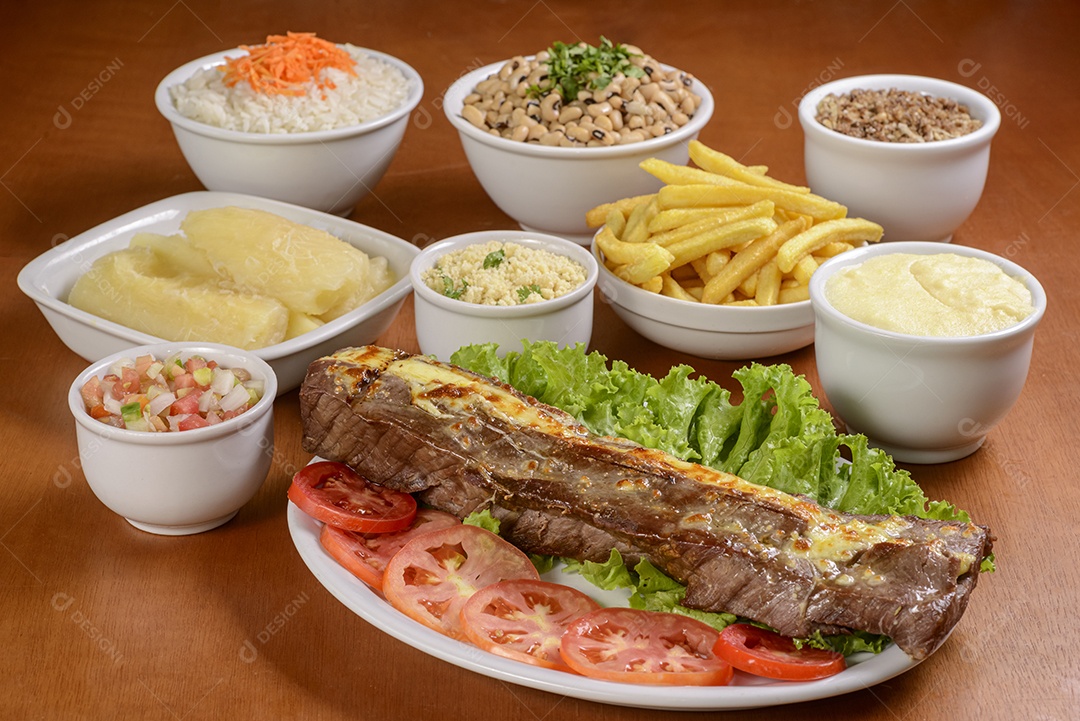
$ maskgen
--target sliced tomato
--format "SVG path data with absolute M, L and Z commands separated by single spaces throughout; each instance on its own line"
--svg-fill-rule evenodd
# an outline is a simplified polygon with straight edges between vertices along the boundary
M 377 534 L 347 531 L 327 524 L 323 526 L 320 536 L 321 545 L 344 567 L 371 587 L 381 591 L 383 584 L 383 576 L 386 566 L 394 555 L 407 543 L 420 534 L 460 524 L 460 520 L 453 515 L 432 509 L 420 509 L 411 526 L 403 531 Z
M 840 653 L 806 646 L 798 649 L 791 638 L 748 624 L 732 624 L 722 631 L 714 648 L 715 653 L 739 670 L 759 676 L 780 680 L 800 681 L 821 679 L 838 673 L 846 668 L 844 656 Z
M 465 639 L 460 610 L 475 592 L 491 584 L 510 579 L 521 578 L 540 579 L 536 569 L 525 554 L 495 534 L 475 526 L 463 524 L 422 534 L 411 540 L 395 554 L 387 566 L 383 577 L 383 594 L 394 607 L 411 618 L 450 637 Z
M 674 685 L 727 685 L 733 676 L 733 668 L 712 651 L 720 634 L 710 626 L 686 616 L 627 608 L 611 607 L 588 613 L 571 624 L 562 638 L 560 649 L 564 661 L 575 671 L 588 677 L 628 683 Z
M 461 619 L 466 637 L 479 647 L 498 655 L 534 665 L 567 671 L 571 670 L 562 659 L 559 649 L 561 637 L 571 623 L 585 614 L 600 608 L 599 604 L 587 595 L 569 586 L 531 579 L 515 579 L 492 584 L 476 592 L 465 604 L 461 612 Z
M 417 511 L 415 499 L 409 494 L 371 483 L 345 464 L 327 461 L 310 464 L 295 474 L 288 490 L 288 498 L 303 511 L 317 520 L 347 530 L 371 533 L 400 531 L 412 523 Z

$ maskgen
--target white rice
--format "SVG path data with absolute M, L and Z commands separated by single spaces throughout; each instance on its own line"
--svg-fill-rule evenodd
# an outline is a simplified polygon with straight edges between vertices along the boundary
M 191 119 L 224 129 L 254 133 L 295 133 L 328 130 L 354 125 L 386 115 L 402 105 L 408 95 L 411 83 L 398 68 L 380 59 L 370 56 L 355 46 L 345 44 L 340 46 L 356 60 L 355 77 L 335 68 L 326 68 L 321 76 L 337 87 L 318 88 L 313 80 L 306 84 L 306 95 L 294 96 L 256 93 L 246 81 L 230 87 L 225 84 L 222 73 L 217 66 L 201 70 L 183 83 L 168 88 L 177 111 Z

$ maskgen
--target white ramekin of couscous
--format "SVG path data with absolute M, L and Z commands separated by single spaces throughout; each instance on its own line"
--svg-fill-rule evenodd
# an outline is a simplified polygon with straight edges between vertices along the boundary
M 593 289 L 599 276 L 596 262 L 588 250 L 573 242 L 554 236 L 525 231 L 495 230 L 469 233 L 445 239 L 426 247 L 414 260 L 409 271 L 415 298 L 415 317 L 417 338 L 422 352 L 445 361 L 461 346 L 483 343 L 498 343 L 501 353 L 519 348 L 523 339 L 553 341 L 560 345 L 590 344 L 593 314 Z

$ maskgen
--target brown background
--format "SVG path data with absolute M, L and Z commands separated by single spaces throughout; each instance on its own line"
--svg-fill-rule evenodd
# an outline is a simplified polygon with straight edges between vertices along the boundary
M 968 84 L 989 93 L 1004 111 L 984 198 L 954 241 L 1009 256 L 1038 276 L 1051 297 L 1024 396 L 980 452 L 960 462 L 912 469 L 930 496 L 950 498 L 996 532 L 999 571 L 983 579 L 952 639 L 924 664 L 892 681 L 843 697 L 769 710 L 731 713 L 728 718 L 1067 719 L 1080 708 L 1076 460 L 1077 252 L 1080 200 L 1080 58 L 1075 41 L 1080 9 L 1075 3 L 786 2 L 684 3 L 600 2 L 325 2 L 302 8 L 285 3 L 109 0 L 96 3 L 59 2 L 0 9 L 5 36 L 0 53 L 7 88 L 0 128 L 0 280 L 7 289 L 0 304 L 0 653 L 0 717 L 186 719 L 274 717 L 367 718 L 646 719 L 659 713 L 592 704 L 494 681 L 426 656 L 370 627 L 326 593 L 297 556 L 287 533 L 284 493 L 292 470 L 303 463 L 295 392 L 277 401 L 275 463 L 262 490 L 229 525 L 193 538 L 162 538 L 138 532 L 97 502 L 77 469 L 73 427 L 64 402 L 66 387 L 86 363 L 59 342 L 34 306 L 14 286 L 19 268 L 52 245 L 143 204 L 200 188 L 153 104 L 153 89 L 166 72 L 191 59 L 287 30 L 307 30 L 399 56 L 422 73 L 426 92 L 389 173 L 351 217 L 419 244 L 464 231 L 513 227 L 477 184 L 439 104 L 440 92 L 468 68 L 544 48 L 556 39 L 597 41 L 600 35 L 638 45 L 662 61 L 692 71 L 712 88 L 718 107 L 701 140 L 748 162 L 768 164 L 780 179 L 802 182 L 802 134 L 793 118 L 797 101 L 808 88 L 834 77 L 877 72 L 921 73 Z M 655 374 L 683 361 L 730 388 L 736 364 L 690 359 L 636 337 L 598 300 L 593 348 Z M 416 351 L 410 303 L 380 342 Z M 811 347 L 781 358 L 818 387 Z

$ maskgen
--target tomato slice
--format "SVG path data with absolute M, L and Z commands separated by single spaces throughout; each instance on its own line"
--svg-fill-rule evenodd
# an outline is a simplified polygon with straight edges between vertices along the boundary
M 837 652 L 809 647 L 797 648 L 791 638 L 748 624 L 732 624 L 722 631 L 714 648 L 715 653 L 736 668 L 742 671 L 771 679 L 801 681 L 821 679 L 838 673 L 846 668 L 846 662 L 843 655 Z
M 575 671 L 588 677 L 628 683 L 674 685 L 726 685 L 733 677 L 733 668 L 712 652 L 720 633 L 704 623 L 681 615 L 610 606 L 587 614 L 569 626 L 561 641 L 560 650 L 564 661 Z
M 420 509 L 410 527 L 401 531 L 380 534 L 355 532 L 337 528 L 328 524 L 323 526 L 320 536 L 321 545 L 344 567 L 375 590 L 382 590 L 384 571 L 391 558 L 407 543 L 420 534 L 460 524 L 460 520 L 451 514 L 431 509 Z
M 369 533 L 400 531 L 412 523 L 417 511 L 415 499 L 409 494 L 370 483 L 345 464 L 324 461 L 310 464 L 294 475 L 288 491 L 288 498 L 307 514 L 320 521 L 347 530 Z
M 517 579 L 492 584 L 476 592 L 461 609 L 461 621 L 467 638 L 481 648 L 500 656 L 535 665 L 567 671 L 571 670 L 562 659 L 559 650 L 561 637 L 570 624 L 583 615 L 600 608 L 599 604 L 587 595 L 571 587 L 539 580 Z
M 460 610 L 477 590 L 497 582 L 517 578 L 539 579 L 539 575 L 527 556 L 511 544 L 491 532 L 472 525 L 463 524 L 422 534 L 411 540 L 391 559 L 384 573 L 383 592 L 388 601 L 397 609 L 411 618 L 448 636 L 459 639 L 465 639 Z

